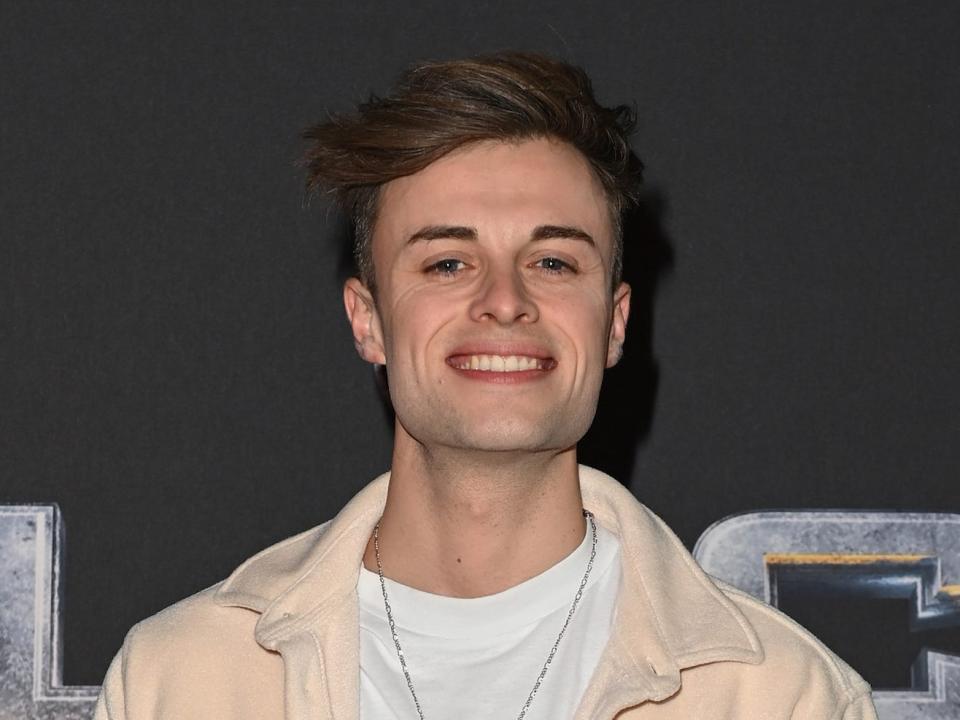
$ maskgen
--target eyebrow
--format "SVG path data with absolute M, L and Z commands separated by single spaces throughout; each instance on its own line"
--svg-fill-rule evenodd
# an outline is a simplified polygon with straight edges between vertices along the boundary
M 596 246 L 593 238 L 590 234 L 579 228 L 571 226 L 541 225 L 537 227 L 532 234 L 531 240 L 535 241 L 539 240 L 556 239 L 573 239 L 585 241 L 592 246 Z
M 431 225 L 422 228 L 411 235 L 407 241 L 407 245 L 420 241 L 428 241 L 440 239 L 452 239 L 474 241 L 478 240 L 478 234 L 475 228 L 465 226 Z M 538 241 L 552 239 L 572 239 L 581 240 L 595 247 L 595 242 L 592 236 L 583 230 L 574 226 L 542 225 L 535 228 L 531 236 L 531 241 Z
M 418 241 L 428 241 L 440 239 L 454 239 L 475 241 L 478 237 L 476 230 L 470 227 L 462 226 L 433 225 L 422 228 L 410 236 L 407 241 L 407 246 Z

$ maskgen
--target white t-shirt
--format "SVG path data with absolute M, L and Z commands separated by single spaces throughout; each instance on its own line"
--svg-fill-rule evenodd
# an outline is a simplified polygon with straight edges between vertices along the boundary
M 588 529 L 580 546 L 557 564 L 536 577 L 495 595 L 466 599 L 434 595 L 386 580 L 388 597 L 409 672 L 426 720 L 510 720 L 519 714 L 564 623 L 590 558 L 592 534 Z M 526 715 L 526 720 L 558 720 L 572 717 L 609 638 L 621 576 L 618 539 L 598 525 L 597 555 L 581 600 L 542 683 Z M 364 720 L 417 720 L 417 711 L 402 672 L 388 624 L 378 575 L 362 567 L 358 583 L 360 619 L 360 717 Z

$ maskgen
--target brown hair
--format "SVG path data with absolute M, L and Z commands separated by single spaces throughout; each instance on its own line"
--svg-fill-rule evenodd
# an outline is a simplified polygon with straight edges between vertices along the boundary
M 308 172 L 306 189 L 330 191 L 354 222 L 354 255 L 360 277 L 373 291 L 375 283 L 371 244 L 380 186 L 391 180 L 415 173 L 460 146 L 481 140 L 520 140 L 548 136 L 570 143 L 586 157 L 604 188 L 610 204 L 615 243 L 613 278 L 615 288 L 622 272 L 622 212 L 638 200 L 643 165 L 630 148 L 628 138 L 634 127 L 634 114 L 628 106 L 602 107 L 594 98 L 590 79 L 581 68 L 535 53 L 505 52 L 460 60 L 419 64 L 406 71 L 387 97 L 372 96 L 352 115 L 337 115 L 303 132 L 310 145 L 303 160 Z

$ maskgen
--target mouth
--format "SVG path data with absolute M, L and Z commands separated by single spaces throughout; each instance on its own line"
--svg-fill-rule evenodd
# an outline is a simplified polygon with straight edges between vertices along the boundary
M 521 373 L 533 371 L 543 371 L 553 369 L 557 364 L 554 358 L 525 355 L 467 354 L 450 356 L 446 363 L 459 370 L 487 373 Z

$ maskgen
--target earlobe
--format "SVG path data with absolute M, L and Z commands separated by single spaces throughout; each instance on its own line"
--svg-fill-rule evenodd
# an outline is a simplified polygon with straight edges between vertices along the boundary
M 386 363 L 381 325 L 375 302 L 369 289 L 357 278 L 350 278 L 345 282 L 343 292 L 344 307 L 353 333 L 356 349 L 361 358 L 371 363 L 385 365 Z
M 613 299 L 612 318 L 608 342 L 606 367 L 610 368 L 617 364 L 622 356 L 626 330 L 630 309 L 631 287 L 626 283 L 621 283 L 615 292 Z

